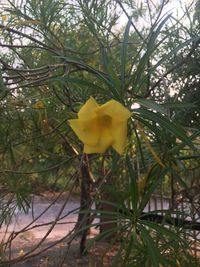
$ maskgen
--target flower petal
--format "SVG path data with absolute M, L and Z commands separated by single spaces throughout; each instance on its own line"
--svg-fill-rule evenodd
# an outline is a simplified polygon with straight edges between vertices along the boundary
M 95 111 L 99 106 L 95 99 L 92 97 L 90 97 L 82 107 L 78 113 L 78 117 L 81 119 L 88 119 L 92 118 L 96 115 Z
M 127 121 L 129 117 L 130 118 L 132 113 L 120 103 L 114 100 L 111 100 L 101 106 L 97 109 L 97 113 L 101 114 L 105 114 L 117 119 L 121 121 Z
M 68 121 L 71 127 L 81 141 L 85 144 L 94 146 L 97 145 L 97 144 L 99 140 L 99 129 L 97 124 L 96 119 L 91 119 L 86 121 L 79 119 L 73 119 Z
M 96 146 L 92 146 L 90 145 L 84 144 L 84 153 L 90 154 L 93 153 L 104 153 L 109 146 L 113 143 L 113 138 L 110 131 L 107 129 L 101 129 L 100 138 L 98 144 Z
M 106 151 L 106 147 L 104 147 L 100 145 L 95 146 L 91 146 L 84 144 L 84 148 L 83 152 L 87 154 L 98 153 L 104 153 Z
M 112 131 L 113 141 L 112 146 L 120 155 L 123 154 L 124 148 L 126 143 L 127 133 L 127 124 L 126 120 L 125 122 L 119 121 L 121 122 L 115 121 L 113 122 L 113 126 L 111 130 Z
M 101 106 L 100 107 L 93 97 L 90 98 L 82 107 L 78 113 L 78 119 L 69 120 L 70 125 L 78 137 L 84 144 L 84 152 L 89 154 L 92 153 L 104 153 L 108 147 L 112 145 L 113 148 L 120 154 L 122 154 L 125 146 L 127 133 L 127 121 L 131 116 L 131 112 L 120 103 L 114 100 L 111 100 Z

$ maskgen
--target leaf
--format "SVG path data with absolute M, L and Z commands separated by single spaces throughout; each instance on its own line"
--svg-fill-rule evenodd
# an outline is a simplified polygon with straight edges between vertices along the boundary
M 156 123 L 152 124 L 148 121 L 144 119 L 140 116 L 138 114 L 134 114 L 134 118 L 142 124 L 146 126 L 150 131 L 151 129 L 151 132 L 156 134 L 158 138 L 159 136 L 162 140 L 165 137 L 163 133 L 160 128 L 156 127 Z
M 125 250 L 125 254 L 123 264 L 123 266 L 128 262 L 129 256 L 131 252 L 132 248 L 134 244 L 135 239 L 134 241 L 133 236 L 131 233 L 130 239 L 128 245 L 128 246 Z
M 144 99 L 140 98 L 142 99 L 137 99 L 136 98 L 135 103 L 141 104 L 140 105 L 152 110 L 157 111 L 161 113 L 166 113 L 166 108 L 162 106 L 164 105 L 159 104 L 152 100 L 146 99 Z
M 121 76 L 121 87 L 123 90 L 124 92 L 125 86 L 125 82 L 126 84 L 125 80 L 126 68 L 127 52 L 128 41 L 129 37 L 129 33 L 131 24 L 131 20 L 129 20 L 126 26 L 124 34 L 124 37 L 121 50 L 121 64 L 120 68 Z
M 110 90 L 112 91 L 113 95 L 117 101 L 121 102 L 121 93 L 120 95 L 121 84 L 119 79 L 117 75 L 116 74 L 115 70 L 113 68 L 114 64 L 112 64 L 112 62 L 110 58 L 109 58 L 105 48 L 103 47 L 101 50 L 102 59 L 103 65 L 109 77 L 110 85 Z
M 140 98 L 142 99 L 136 99 L 135 102 L 136 103 L 140 104 L 141 106 L 145 107 L 154 111 L 157 111 L 164 114 L 168 114 L 168 109 L 183 109 L 194 108 L 198 106 L 194 103 L 175 102 L 167 103 L 163 103 L 159 104 L 152 100 L 148 99 L 144 99 Z
M 180 144 L 179 144 L 171 149 L 169 150 L 169 154 L 175 154 L 179 151 L 184 148 L 184 144 L 182 143 Z M 200 132 L 200 131 L 197 131 L 191 135 L 190 138 L 192 140 L 194 140 L 199 136 Z
M 172 109 L 172 110 L 175 109 L 183 109 L 194 108 L 198 107 L 198 105 L 194 103 L 178 102 L 172 102 L 170 103 L 165 103 L 161 104 L 162 107 Z
M 66 77 L 62 77 L 54 79 L 54 80 L 58 80 L 64 82 L 73 83 L 77 84 L 81 86 L 86 86 L 90 88 L 90 89 L 94 89 L 99 91 L 99 92 L 103 91 L 106 92 L 106 90 L 104 88 L 97 85 L 93 82 L 91 82 L 87 80 L 83 80 L 78 78 L 70 77 L 64 76 Z
M 170 132 L 176 137 L 181 140 L 184 144 L 189 146 L 190 148 L 194 149 L 194 147 L 193 143 L 189 137 L 188 138 L 185 132 L 181 126 L 179 126 L 165 117 L 157 113 L 149 111 L 149 110 L 142 109 L 138 109 L 135 112 L 139 113 L 142 117 L 149 120 L 154 122 L 158 124 L 163 128 Z
M 130 194 L 132 205 L 134 215 L 136 216 L 137 211 L 138 197 L 138 191 L 137 180 L 137 176 L 134 170 L 133 169 L 130 159 L 127 154 L 126 158 L 126 162 L 128 169 L 129 174 L 131 182 L 130 185 Z
M 170 168 L 170 170 L 173 175 L 173 176 L 175 179 L 180 185 L 182 187 L 188 192 L 189 192 L 189 188 L 185 182 L 180 176 L 176 170 L 176 166 L 173 167 L 175 168 Z
M 1 99 L 1 100 L 5 97 L 7 96 L 8 91 L 4 83 L 2 73 L 0 69 L 0 93 L 2 94 Z
M 91 73 L 96 77 L 102 82 L 110 88 L 114 86 L 113 85 L 109 79 L 108 79 L 106 74 L 99 71 L 87 64 L 81 61 L 77 61 L 66 57 L 61 56 L 57 56 L 55 57 L 61 60 L 64 60 L 67 64 L 78 67 L 81 70 L 83 70 L 91 74 Z M 60 78 L 51 78 L 50 81 L 61 80 L 62 80 L 63 77 L 58 77 Z M 106 90 L 107 93 L 110 93 L 108 92 L 110 91 Z
M 137 132 L 136 128 L 134 126 L 134 130 L 136 138 L 139 151 L 141 157 L 141 161 L 144 169 L 146 172 L 146 164 L 144 158 L 144 154 L 142 149 L 142 145 Z
M 135 89 L 133 90 L 136 92 L 138 92 L 140 87 L 141 87 L 141 83 L 143 83 L 143 79 L 140 83 L 143 74 L 144 74 L 145 69 L 149 59 L 153 52 L 156 50 L 157 46 L 155 43 L 156 40 L 160 33 L 162 28 L 165 24 L 168 19 L 169 19 L 171 15 L 168 15 L 168 16 L 164 18 L 158 26 L 156 30 L 155 29 L 152 29 L 150 35 L 150 37 L 146 46 L 146 50 L 144 54 L 139 61 L 139 63 L 135 72 L 132 77 L 132 84 Z M 148 77 L 150 73 L 150 70 L 148 73 L 146 77 Z M 156 31 L 154 32 L 153 30 L 154 30 Z
M 140 134 L 143 139 L 143 140 L 145 143 L 148 150 L 152 155 L 154 159 L 161 167 L 165 167 L 165 166 L 162 161 L 157 154 L 150 142 L 147 136 L 142 128 L 138 122 L 136 125 L 140 132 Z
M 193 42 L 195 42 L 199 41 L 200 38 L 198 37 L 193 37 L 195 38 L 190 38 L 190 39 L 177 46 L 177 47 L 167 54 L 163 55 L 162 57 L 155 65 L 151 66 L 151 69 L 149 70 L 147 75 L 142 79 L 141 80 L 137 79 L 137 81 L 133 81 L 133 85 L 135 84 L 136 88 L 135 91 L 138 92 L 141 87 L 147 80 L 149 76 L 150 75 L 155 72 L 155 70 L 159 67 L 166 61 L 172 57 L 173 55 L 177 53 L 183 48 L 189 44 Z M 144 66 L 142 71 L 142 69 L 138 71 L 141 73 L 141 72 L 144 73 Z M 141 77 L 141 74 L 140 75 Z
M 155 244 L 154 241 L 147 230 L 141 225 L 138 225 L 139 230 L 141 234 L 141 236 L 147 248 L 148 255 L 153 267 L 159 267 L 159 263 L 163 263 L 164 260 L 159 250 Z
M 185 156 L 187 155 L 183 156 L 181 156 L 175 157 L 180 160 L 185 160 L 198 159 L 200 158 L 200 154 L 192 154 L 194 155 L 189 155 Z
M 162 56 L 162 60 L 161 58 L 153 67 L 153 69 L 156 69 L 158 67 L 164 62 L 179 51 L 180 50 L 189 44 L 193 42 L 195 42 L 199 41 L 200 37 L 194 37 L 192 38 L 191 38 L 179 45 L 173 50 L 169 53 L 165 55 Z
M 147 177 L 147 183 L 144 189 L 144 193 L 143 193 L 141 201 L 139 206 L 138 211 L 139 215 L 142 212 L 149 201 L 153 193 L 159 184 L 161 182 L 168 171 L 168 168 L 162 169 L 162 171 L 161 172 L 161 167 L 157 164 L 155 164 L 151 169 Z
M 165 227 L 160 225 L 157 223 L 144 220 L 140 220 L 140 223 L 146 226 L 155 230 L 159 234 L 165 236 L 167 236 L 172 239 L 171 240 L 175 241 L 174 240 L 178 242 L 182 242 L 184 241 L 180 236 L 169 229 Z

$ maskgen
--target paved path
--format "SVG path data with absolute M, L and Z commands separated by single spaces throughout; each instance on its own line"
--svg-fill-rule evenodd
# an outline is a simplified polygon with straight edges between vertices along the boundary
M 77 219 L 77 210 L 76 210 L 79 206 L 79 200 L 75 199 L 69 200 L 65 207 L 63 207 L 64 199 L 56 202 L 52 205 L 51 204 L 53 200 L 40 198 L 36 198 L 34 201 L 33 209 L 30 209 L 26 215 L 23 211 L 16 210 L 15 215 L 12 220 L 12 222 L 9 226 L 7 230 L 7 236 L 14 231 L 16 232 L 21 230 L 29 224 L 35 219 L 34 223 L 29 227 L 45 224 L 50 222 L 54 222 L 56 218 L 61 210 L 63 208 L 63 210 L 60 216 L 62 218 L 64 215 L 64 218 L 58 222 L 49 235 L 48 238 L 52 238 L 57 239 L 62 237 L 68 233 L 72 230 L 74 226 Z M 35 227 L 29 231 L 29 235 L 31 234 L 35 238 L 41 238 L 44 236 L 51 226 L 52 225 L 44 225 L 46 226 Z M 1 240 L 6 230 L 6 224 L 0 230 L 0 240 Z
M 36 197 L 34 201 L 33 209 L 30 209 L 28 213 L 24 215 L 24 212 L 20 211 L 16 211 L 12 221 L 7 230 L 7 236 L 11 234 L 13 231 L 15 232 L 19 231 L 24 228 L 29 224 L 35 219 L 36 219 L 31 225 L 30 227 L 45 224 L 51 222 L 53 223 L 64 205 L 65 197 L 51 205 L 53 198 L 49 199 L 49 198 Z M 79 202 L 78 198 L 73 198 L 69 200 L 64 208 L 60 217 L 65 217 L 57 223 L 47 238 L 56 239 L 62 238 L 70 232 L 73 228 L 77 219 L 78 213 L 77 215 L 77 210 L 79 206 Z M 51 225 L 46 225 L 38 227 L 35 227 L 24 234 L 25 237 L 28 232 L 29 238 L 31 234 L 33 238 L 42 238 L 47 232 L 51 226 Z M 161 204 L 161 202 L 152 200 L 150 204 L 145 208 L 145 211 L 152 210 L 168 209 L 169 207 L 167 200 Z M 4 236 L 6 229 L 5 224 L 0 230 L 0 241 Z M 45 211 L 44 215 L 42 213 Z

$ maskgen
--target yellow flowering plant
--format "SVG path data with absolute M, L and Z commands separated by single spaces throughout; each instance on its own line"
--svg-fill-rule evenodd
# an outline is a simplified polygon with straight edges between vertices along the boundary
M 194 35 L 199 32 L 198 20 L 195 19 L 190 31 L 184 18 L 178 20 L 164 9 L 169 0 L 157 1 L 155 6 L 148 0 L 140 5 L 132 4 L 139 1 L 118 0 L 114 1 L 69 1 L 49 0 L 43 1 L 23 0 L 9 2 L 22 2 L 9 8 L 1 9 L 1 46 L 7 49 L 1 49 L 0 91 L 1 103 L 1 138 L 0 142 L 1 170 L 1 182 L 6 198 L 1 196 L 6 205 L 0 205 L 0 224 L 8 222 L 13 212 L 13 206 L 28 212 L 33 195 L 42 190 L 67 192 L 65 203 L 75 199 L 70 197 L 71 193 L 80 196 L 80 207 L 77 211 L 78 219 L 73 231 L 66 235 L 66 243 L 70 245 L 76 234 L 80 237 L 80 252 L 84 254 L 84 244 L 88 250 L 92 245 L 92 238 L 86 242 L 90 227 L 99 228 L 99 234 L 95 233 L 93 241 L 96 248 L 96 241 L 103 239 L 109 242 L 108 252 L 102 251 L 108 266 L 127 266 L 177 267 L 178 263 L 182 266 L 197 266 L 186 259 L 188 249 L 185 243 L 199 245 L 200 240 L 195 233 L 194 244 L 191 232 L 193 225 L 187 225 L 180 219 L 191 215 L 191 222 L 195 224 L 197 206 L 186 205 L 186 214 L 180 213 L 173 197 L 185 192 L 190 196 L 189 186 L 198 184 L 199 156 L 198 152 L 199 130 L 199 114 L 195 88 L 198 81 L 198 68 L 195 64 L 198 57 L 199 36 Z M 74 147 L 79 139 L 84 146 L 83 155 L 79 155 Z M 69 125 L 77 136 L 75 143 L 72 135 L 68 134 L 65 121 L 70 118 Z M 1 258 L 0 266 L 8 266 L 15 262 L 15 255 L 11 255 L 11 263 Z M 12 237 L 2 241 L 2 254 L 9 245 L 9 240 L 14 241 Z M 83 103 L 76 117 L 69 117 L 77 108 L 77 101 Z M 121 14 L 127 15 L 127 25 L 119 25 Z M 19 250 L 23 260 L 29 259 L 30 253 Z M 89 153 L 105 153 L 109 149 L 112 153 L 88 157 Z M 94 254 L 94 266 L 104 262 L 103 257 L 97 262 Z M 193 14 L 197 8 L 191 6 L 186 13 Z M 178 225 L 168 225 L 168 221 L 173 223 L 177 213 Z M 111 264 L 107 262 L 109 254 L 115 256 Z M 13 200 L 10 204 L 6 193 L 13 195 Z M 128 122 L 130 136 L 126 146 Z M 145 21 L 144 25 L 138 28 L 138 23 Z M 174 96 L 170 92 L 172 88 L 176 88 Z M 58 264 L 65 261 L 67 253 L 64 257 Z M 133 115 L 127 108 L 134 109 Z M 89 251 L 91 256 L 96 249 Z M 16 40 L 21 40 L 20 47 Z M 96 95 L 96 100 L 89 95 Z M 97 102 L 101 97 L 102 103 Z M 134 104 L 139 105 L 135 110 Z M 186 253 L 180 254 L 181 249 Z M 126 157 L 119 157 L 124 153 Z M 182 237 L 187 241 L 182 242 Z M 181 124 L 186 127 L 182 129 Z
M 2 21 L 6 21 L 7 19 L 7 15 L 1 15 L 1 17 Z
M 38 101 L 32 105 L 32 108 L 35 109 L 41 109 L 45 108 L 45 107 L 44 103 L 40 100 Z
M 78 118 L 76 119 L 69 120 L 69 124 L 78 137 L 84 144 L 84 153 L 90 154 L 91 153 L 104 153 L 109 146 L 112 146 L 119 154 L 123 153 L 126 141 L 127 133 L 127 121 L 131 116 L 131 112 L 120 103 L 114 100 L 111 100 L 100 106 L 93 97 L 90 97 L 82 107 L 78 113 Z

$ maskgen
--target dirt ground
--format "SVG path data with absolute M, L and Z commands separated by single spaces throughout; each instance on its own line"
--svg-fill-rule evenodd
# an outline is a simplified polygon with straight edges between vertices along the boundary
M 63 195 L 60 199 L 51 205 L 57 196 L 56 194 L 45 193 L 43 197 L 38 197 L 34 200 L 34 204 L 28 215 L 20 211 L 17 211 L 13 220 L 8 229 L 6 229 L 6 226 L 0 228 L 0 256 L 1 260 L 6 261 L 9 259 L 15 259 L 21 257 L 24 255 L 37 245 L 48 231 L 51 226 L 46 224 L 50 221 L 53 222 L 62 209 L 61 219 L 57 225 L 53 229 L 42 244 L 32 253 L 36 256 L 27 259 L 27 260 L 7 265 L 0 264 L 0 267 L 108 267 L 117 251 L 117 246 L 113 246 L 109 249 L 109 243 L 102 241 L 94 244 L 86 256 L 81 256 L 79 248 L 80 238 L 77 237 L 73 239 L 69 247 L 69 238 L 61 239 L 65 236 L 72 230 L 77 220 L 77 209 L 79 206 L 79 199 L 75 196 L 71 197 L 65 206 L 63 204 L 67 198 L 67 194 Z M 6 255 L 2 253 L 1 239 L 2 241 L 7 230 L 7 237 L 14 232 L 20 232 L 18 236 L 13 240 L 10 248 L 8 247 Z M 26 231 L 20 231 L 34 220 L 33 227 Z M 98 229 L 92 229 L 89 238 L 95 237 L 98 232 Z M 38 252 L 50 246 L 52 247 L 41 254 Z M 59 240 L 63 239 L 61 242 L 54 244 Z
M 103 257 L 102 256 L 109 245 L 104 242 L 98 242 L 90 251 L 86 256 L 81 256 L 79 248 L 80 240 L 78 237 L 74 238 L 69 247 L 68 244 L 69 239 L 65 239 L 55 245 L 56 242 L 68 234 L 73 228 L 77 219 L 77 211 L 74 212 L 67 215 L 70 211 L 75 210 L 79 205 L 79 201 L 77 197 L 73 196 L 64 208 L 62 214 L 64 217 L 48 236 L 42 244 L 33 253 L 37 255 L 24 261 L 10 264 L 11 265 L 0 266 L 5 267 L 7 266 L 12 267 L 79 267 L 103 267 L 109 266 L 109 263 L 116 250 L 110 251 Z M 46 233 L 50 226 L 45 224 L 46 223 L 54 220 L 59 212 L 62 208 L 63 203 L 67 196 L 65 194 L 57 201 L 40 217 L 33 223 L 33 226 L 44 224 L 44 226 L 32 228 L 30 231 L 21 232 L 11 243 L 11 247 L 7 249 L 6 255 L 1 257 L 3 260 L 14 259 L 21 257 L 37 245 Z M 0 229 L 0 237 L 2 241 L 6 230 L 8 236 L 14 232 L 20 231 L 34 219 L 41 214 L 55 199 L 58 195 L 47 193 L 42 197 L 37 197 L 34 201 L 34 206 L 27 215 L 20 211 L 15 214 L 15 217 L 7 230 L 5 226 Z M 98 230 L 92 228 L 90 237 L 93 237 L 97 234 Z M 42 254 L 37 253 L 50 246 L 53 246 Z
M 31 258 L 25 261 L 9 265 L 15 267 L 76 267 L 106 267 L 110 266 L 111 260 L 115 254 L 116 250 L 114 247 L 112 250 L 108 250 L 109 244 L 105 242 L 98 242 L 90 251 L 86 256 L 81 256 L 79 250 L 79 245 L 80 241 L 77 237 L 71 244 L 69 249 L 66 241 L 60 243 L 54 246 L 46 252 L 37 256 Z M 24 240 L 19 237 L 18 241 L 13 243 L 12 252 L 12 257 L 17 257 L 21 255 L 31 248 L 34 244 L 34 242 L 36 246 L 36 240 L 31 239 L 31 237 Z M 38 251 L 42 250 L 46 246 L 53 244 L 55 240 L 51 239 L 53 240 L 49 240 L 46 244 L 41 246 Z

